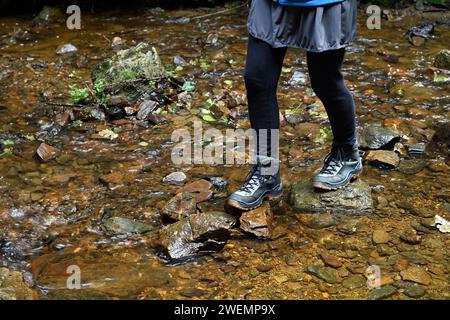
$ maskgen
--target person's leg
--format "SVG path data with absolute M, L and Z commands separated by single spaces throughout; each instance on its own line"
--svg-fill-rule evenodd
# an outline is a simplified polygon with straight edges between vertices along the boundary
M 340 145 L 352 145 L 356 143 L 356 132 L 355 109 L 353 98 L 351 94 L 345 85 L 343 76 L 341 70 L 345 52 L 344 47 L 343 49 L 327 51 L 318 53 L 312 52 L 307 52 L 307 58 L 309 73 L 313 90 L 323 103 L 326 109 L 332 129 L 335 142 Z
M 252 128 L 257 131 L 257 149 L 258 163 L 254 165 L 242 187 L 228 198 L 228 205 L 244 210 L 249 210 L 260 206 L 265 198 L 273 199 L 281 197 L 283 191 L 279 173 L 278 152 L 279 112 L 277 101 L 276 92 L 284 58 L 287 48 L 273 48 L 265 42 L 249 35 L 247 59 L 244 77 L 247 91 L 249 116 Z M 271 138 L 271 130 L 275 130 L 275 142 Z M 265 134 L 259 130 L 266 130 Z
M 247 91 L 249 116 L 252 128 L 259 132 L 260 128 L 267 130 L 267 140 L 261 135 L 257 135 L 258 154 L 272 156 L 271 151 L 271 142 L 278 147 L 278 141 L 271 141 L 270 137 L 272 129 L 279 130 L 279 110 L 277 100 L 277 87 L 283 63 L 287 48 L 273 48 L 265 42 L 249 35 L 247 57 L 244 78 Z
M 323 103 L 328 115 L 332 129 L 334 140 L 332 150 L 325 160 L 324 168 L 313 178 L 313 186 L 321 189 L 332 190 L 344 187 L 360 174 L 362 170 L 362 163 L 359 155 L 356 134 L 355 105 L 351 94 L 345 85 L 343 76 L 341 70 L 343 61 L 345 54 L 345 49 L 338 49 L 319 53 L 307 52 L 307 59 L 312 88 Z

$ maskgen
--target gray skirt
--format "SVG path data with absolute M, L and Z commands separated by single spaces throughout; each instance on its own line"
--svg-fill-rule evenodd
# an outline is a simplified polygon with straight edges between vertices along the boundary
M 318 52 L 329 50 L 333 50 L 348 46 L 355 40 L 357 23 L 357 0 L 347 0 L 341 3 L 318 7 L 306 8 L 281 6 L 275 3 L 271 0 L 252 0 L 248 20 L 248 31 L 252 36 L 268 43 L 274 48 L 285 47 L 301 48 L 309 51 Z

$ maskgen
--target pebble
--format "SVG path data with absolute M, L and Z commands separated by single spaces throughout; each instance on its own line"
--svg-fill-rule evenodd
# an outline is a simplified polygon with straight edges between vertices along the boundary
M 300 221 L 305 225 L 310 228 L 315 229 L 322 229 L 327 228 L 333 226 L 337 224 L 337 222 L 333 216 L 329 214 L 314 214 L 310 216 L 300 216 Z
M 202 179 L 190 183 L 181 188 L 176 191 L 176 193 L 187 192 L 193 193 L 197 202 L 202 202 L 208 200 L 212 197 L 213 193 L 211 190 L 213 186 L 209 181 Z
M 416 230 L 412 229 L 409 229 L 405 231 L 400 237 L 401 240 L 409 244 L 416 245 L 416 244 L 420 244 L 421 242 L 422 237 L 421 236 L 417 234 Z
M 324 263 L 329 266 L 335 268 L 339 268 L 343 265 L 341 261 L 337 258 L 331 255 L 324 253 L 323 252 L 320 256 Z
M 404 294 L 409 297 L 414 298 L 418 298 L 423 297 L 426 293 L 426 291 L 424 287 L 416 283 L 414 283 L 403 281 L 399 281 L 394 283 L 394 286 L 398 288 L 398 289 L 402 289 Z
M 394 270 L 399 271 L 399 272 L 402 271 L 406 270 L 408 268 L 409 264 L 407 259 L 400 259 L 395 263 L 394 268 Z
M 368 299 L 371 300 L 381 300 L 389 297 L 393 295 L 397 292 L 397 290 L 394 286 L 390 285 L 388 285 L 383 287 L 372 290 L 369 295 Z
M 408 281 L 410 281 L 425 285 L 429 285 L 431 282 L 431 276 L 422 268 L 415 266 L 411 266 L 405 270 L 401 271 L 400 274 L 403 280 Z
M 343 283 L 342 283 L 345 288 L 352 290 L 366 286 L 367 282 L 367 280 L 364 276 L 360 275 L 354 275 L 344 280 Z
M 384 230 L 378 229 L 379 230 L 374 230 L 372 234 L 372 240 L 374 244 L 385 244 L 389 242 L 390 241 L 390 237 L 389 233 Z
M 274 266 L 270 264 L 261 264 L 263 265 L 258 265 L 256 268 L 259 272 L 264 273 L 268 272 L 273 269 Z
M 308 265 L 305 271 L 308 273 L 313 275 L 325 281 L 326 282 L 331 284 L 343 282 L 339 275 L 337 270 L 329 267 L 320 266 L 316 265 Z
M 39 157 L 45 162 L 52 160 L 56 158 L 57 158 L 60 153 L 60 151 L 59 149 L 49 145 L 45 143 L 41 143 L 36 152 Z
M 69 43 L 70 44 L 65 44 L 58 47 L 56 53 L 59 55 L 69 54 L 77 52 L 78 50 L 75 46 Z
M 187 177 L 185 173 L 183 172 L 173 172 L 165 177 L 163 180 L 164 182 L 175 183 L 181 183 L 187 180 Z

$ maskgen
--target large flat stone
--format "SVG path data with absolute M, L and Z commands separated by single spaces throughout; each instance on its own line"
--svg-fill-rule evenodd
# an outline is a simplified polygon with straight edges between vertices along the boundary
M 301 181 L 293 185 L 290 196 L 290 203 L 294 210 L 304 213 L 327 213 L 349 215 L 364 215 L 372 213 L 373 205 L 370 186 L 366 183 L 359 179 L 346 187 L 335 191 L 324 192 L 314 190 L 310 181 Z

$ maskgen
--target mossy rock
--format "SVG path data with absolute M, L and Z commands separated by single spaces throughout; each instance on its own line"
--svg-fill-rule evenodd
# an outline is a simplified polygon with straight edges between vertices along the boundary
M 125 100 L 132 101 L 152 88 L 154 83 L 165 76 L 165 70 L 158 54 L 155 48 L 146 43 L 141 43 L 136 46 L 129 49 L 119 51 L 113 57 L 94 67 L 92 71 L 92 79 L 94 87 L 99 99 L 106 101 L 115 101 L 117 97 L 121 97 L 121 100 Z
M 446 49 L 440 51 L 435 58 L 434 65 L 434 67 L 444 69 L 450 70 L 450 50 L 446 50 Z
M 32 25 L 44 25 L 44 26 L 61 21 L 65 18 L 65 16 L 63 12 L 57 7 L 48 6 L 44 6 L 42 10 L 39 13 L 33 20 Z

